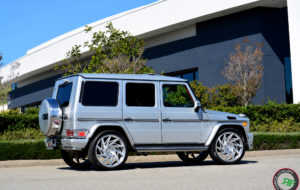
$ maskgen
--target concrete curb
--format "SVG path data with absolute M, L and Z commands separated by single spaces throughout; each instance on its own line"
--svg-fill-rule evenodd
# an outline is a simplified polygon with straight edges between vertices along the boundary
M 52 159 L 50 160 L 18 160 L 0 161 L 0 168 L 21 167 L 43 166 L 55 166 L 66 165 L 62 159 Z M 126 163 L 136 163 L 157 162 L 178 161 L 180 161 L 176 154 L 169 154 L 165 155 L 160 155 L 138 156 L 132 156 L 128 157 L 128 159 Z M 300 149 L 287 149 L 283 150 L 276 150 L 254 151 L 246 151 L 244 159 L 246 159 L 249 157 L 255 157 L 270 156 L 283 155 L 300 154 Z

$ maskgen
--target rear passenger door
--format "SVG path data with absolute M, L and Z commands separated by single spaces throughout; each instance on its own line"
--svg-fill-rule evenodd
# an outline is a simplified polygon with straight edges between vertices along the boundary
M 160 143 L 161 139 L 161 134 L 160 111 L 160 106 L 158 102 L 159 92 L 159 82 L 145 81 L 123 80 L 123 120 L 126 126 L 134 140 L 136 144 L 153 144 Z

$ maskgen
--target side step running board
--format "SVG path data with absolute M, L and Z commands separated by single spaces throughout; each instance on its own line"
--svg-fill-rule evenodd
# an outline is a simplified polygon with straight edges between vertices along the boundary
M 173 151 L 178 152 L 195 151 L 204 151 L 208 149 L 208 147 L 206 146 L 182 146 L 174 147 L 176 146 L 168 147 L 162 147 L 154 146 L 156 147 L 144 146 L 138 146 L 140 147 L 135 147 L 136 151 L 139 152 L 175 152 Z

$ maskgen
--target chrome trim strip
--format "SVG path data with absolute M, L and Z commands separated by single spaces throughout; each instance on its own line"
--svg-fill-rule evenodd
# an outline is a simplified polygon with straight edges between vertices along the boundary
M 201 120 L 201 121 L 206 122 L 210 122 L 225 123 L 236 123 L 249 122 L 246 120 L 212 120 L 204 119 L 206 120 Z
M 161 120 L 157 119 L 133 119 L 133 122 L 158 122 Z
M 182 147 L 182 146 L 180 147 L 137 147 L 135 148 L 137 152 L 150 152 L 154 151 L 161 152 L 167 152 L 171 151 L 169 152 L 178 151 L 204 151 L 208 149 L 208 147 L 206 146 L 197 146 L 197 147 L 195 146 L 191 147 L 187 146 Z
M 124 121 L 122 119 L 116 118 L 79 118 L 76 120 L 81 121 L 100 121 L 98 122 L 105 121 Z
M 124 121 L 123 119 L 105 118 L 79 118 L 76 120 L 81 121 L 100 121 L 98 122 L 105 121 Z M 129 122 L 158 122 L 161 120 L 157 119 L 133 119 L 133 120 Z
M 171 119 L 171 121 L 163 121 L 166 122 L 201 122 L 204 120 L 196 119 Z

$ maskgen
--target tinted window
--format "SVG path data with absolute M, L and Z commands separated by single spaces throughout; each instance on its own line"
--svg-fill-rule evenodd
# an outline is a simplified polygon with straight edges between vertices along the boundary
M 82 99 L 81 101 L 83 105 L 88 106 L 116 106 L 118 102 L 118 83 L 114 82 L 87 82 L 83 85 L 83 89 Z
M 126 86 L 126 105 L 129 106 L 136 106 L 153 107 L 155 104 L 155 86 L 154 84 L 144 83 L 127 83 Z
M 194 105 L 193 99 L 192 98 L 186 86 L 182 85 L 163 85 L 163 98 L 164 106 L 167 107 L 193 107 Z
M 56 98 L 59 104 L 63 107 L 65 107 L 69 105 L 70 98 L 72 87 L 72 83 L 69 83 L 61 85 L 58 87 L 57 95 Z

